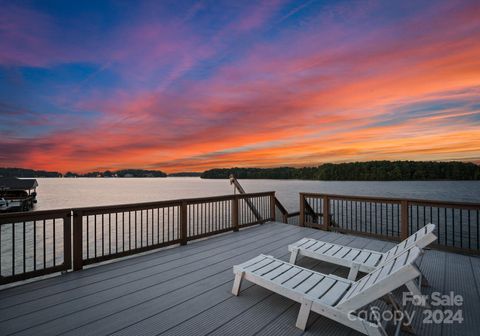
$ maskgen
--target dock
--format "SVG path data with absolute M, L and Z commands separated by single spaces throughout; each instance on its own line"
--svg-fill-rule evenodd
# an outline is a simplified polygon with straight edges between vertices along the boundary
M 360 335 L 333 321 L 311 314 L 306 333 L 294 327 L 299 304 L 252 284 L 244 283 L 239 298 L 231 294 L 233 279 L 232 267 L 262 253 L 288 261 L 287 245 L 304 237 L 308 237 L 350 246 L 384 252 L 395 244 L 391 240 L 323 230 L 302 225 L 294 225 L 276 221 L 275 205 L 274 193 L 225 196 L 205 199 L 182 200 L 144 205 L 131 205 L 73 210 L 77 215 L 58 214 L 68 223 L 82 223 L 85 230 L 88 216 L 102 216 L 148 209 L 152 217 L 134 215 L 144 224 L 149 217 L 158 224 L 164 216 L 153 209 L 176 206 L 179 212 L 168 212 L 179 226 L 172 226 L 174 232 L 165 231 L 173 243 L 169 244 L 154 237 L 163 233 L 155 230 L 143 232 L 154 248 L 140 247 L 127 253 L 114 249 L 115 243 L 106 244 L 115 237 L 128 237 L 124 234 L 103 236 L 104 245 L 95 242 L 95 247 L 87 247 L 87 239 L 92 232 L 82 231 L 82 250 L 72 242 L 72 254 L 67 251 L 65 255 L 75 260 L 74 254 L 80 251 L 83 263 L 79 260 L 56 265 L 51 261 L 44 264 L 58 272 L 61 268 L 67 268 L 67 273 L 0 290 L 0 335 L 262 335 Z M 417 335 L 478 335 L 480 307 L 480 258 L 474 253 L 454 253 L 450 250 L 436 247 L 425 252 L 417 264 L 431 285 L 423 289 L 425 294 L 436 292 L 447 294 L 453 292 L 465 298 L 462 308 L 464 322 L 450 324 L 424 324 L 422 309 L 413 306 L 408 309 L 417 312 L 412 324 Z M 325 273 L 346 277 L 348 269 L 306 258 L 301 258 L 298 265 Z M 217 210 L 212 206 L 207 214 L 217 214 L 196 227 L 190 218 L 200 218 L 196 214 L 198 204 L 218 203 Z M 255 205 L 262 220 L 247 216 L 249 206 L 240 201 L 247 197 Z M 107 222 L 103 219 L 103 226 L 94 230 L 99 242 L 101 230 L 118 226 L 118 221 Z M 228 221 L 215 221 L 211 218 L 224 218 L 227 213 L 236 215 L 236 219 L 230 216 Z M 109 246 L 111 255 L 122 256 L 117 260 L 107 262 Z M 37 214 L 41 222 L 52 213 Z M 16 217 L 21 228 L 27 218 Z M 39 276 L 27 267 L 25 274 Z M 6 215 L 1 215 L 0 224 L 7 221 Z M 206 224 L 214 234 L 206 234 Z M 300 218 L 300 224 L 308 223 L 304 218 Z M 182 225 L 182 212 L 187 219 Z M 188 230 L 182 235 L 181 225 Z M 95 217 L 97 225 L 102 221 Z M 74 227 L 70 232 L 80 231 Z

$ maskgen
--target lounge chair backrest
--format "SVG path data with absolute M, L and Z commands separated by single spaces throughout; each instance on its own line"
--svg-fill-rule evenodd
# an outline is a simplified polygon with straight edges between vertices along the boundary
M 435 225 L 430 223 L 423 227 L 403 241 L 396 245 L 394 247 L 384 254 L 384 256 L 378 265 L 380 266 L 391 259 L 396 257 L 401 254 L 415 245 L 420 248 L 424 248 L 431 243 L 436 240 L 437 237 L 432 233 L 435 229 Z
M 420 256 L 421 250 L 415 246 L 395 257 L 354 283 L 352 285 L 341 301 L 337 304 L 337 308 L 348 311 L 358 309 L 368 304 L 407 283 L 407 282 L 416 278 L 421 274 L 413 262 Z

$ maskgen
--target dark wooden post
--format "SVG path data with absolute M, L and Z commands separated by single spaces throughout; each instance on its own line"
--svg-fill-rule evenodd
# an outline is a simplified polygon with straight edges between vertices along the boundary
M 305 195 L 302 193 L 300 193 L 300 207 L 299 222 L 299 226 L 304 227 L 305 225 Z
M 409 210 L 408 201 L 406 200 L 402 200 L 400 205 L 401 207 L 401 219 L 400 236 L 401 240 L 403 240 L 407 239 L 409 235 L 408 228 L 409 214 Z
M 273 192 L 270 196 L 270 217 L 272 221 L 275 221 L 276 219 L 276 214 L 275 197 L 275 193 Z
M 73 226 L 72 230 L 73 234 L 72 236 L 73 246 L 73 271 L 81 270 L 83 267 L 83 213 L 79 210 L 72 210 L 72 216 L 73 220 L 72 221 Z
M 186 245 L 187 243 L 188 232 L 186 231 L 188 230 L 187 225 L 188 217 L 187 219 L 188 214 L 188 210 L 187 208 L 188 206 L 186 201 L 182 201 L 180 208 L 180 233 L 181 245 Z
M 63 234 L 64 262 L 66 269 L 68 270 L 72 268 L 72 215 L 71 211 L 63 217 L 63 224 L 64 230 Z
M 238 230 L 239 232 L 239 197 L 235 195 L 234 196 L 232 200 L 231 212 L 231 216 L 233 231 L 237 232 Z
M 323 225 L 325 230 L 329 230 L 330 224 L 330 209 L 329 198 L 328 196 L 324 196 L 322 197 L 323 205 Z

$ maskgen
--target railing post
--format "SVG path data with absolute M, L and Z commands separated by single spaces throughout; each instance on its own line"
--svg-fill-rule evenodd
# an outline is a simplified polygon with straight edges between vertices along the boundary
M 275 197 L 275 193 L 273 192 L 270 197 L 270 217 L 272 221 L 274 221 L 276 220 Z
M 182 201 L 180 208 L 180 236 L 181 241 L 180 244 L 182 245 L 186 245 L 187 243 L 187 236 L 188 238 L 187 231 L 187 225 L 188 217 L 187 219 L 188 211 L 187 206 L 188 208 L 188 206 L 186 201 Z
M 328 196 L 324 196 L 322 197 L 323 207 L 323 225 L 325 229 L 325 230 L 329 230 L 330 224 L 330 209 L 329 198 Z
M 305 195 L 302 193 L 300 193 L 300 207 L 299 222 L 299 226 L 304 227 L 305 225 Z
M 239 197 L 236 195 L 235 194 L 232 200 L 231 213 L 233 231 L 239 231 L 239 210 L 238 212 L 239 206 Z
M 70 210 L 63 218 L 63 224 L 64 230 L 63 237 L 64 259 L 65 268 L 69 271 L 72 267 L 72 227 L 73 223 L 72 218 L 72 213 Z
M 408 201 L 406 200 L 402 200 L 401 203 L 401 219 L 400 236 L 401 240 L 403 240 L 407 239 L 409 235 L 408 224 L 409 218 L 408 220 L 409 214 L 409 210 Z
M 72 214 L 72 219 L 73 217 L 72 223 L 73 229 L 72 227 L 73 258 L 73 271 L 81 270 L 83 267 L 83 216 L 81 211 L 73 209 Z

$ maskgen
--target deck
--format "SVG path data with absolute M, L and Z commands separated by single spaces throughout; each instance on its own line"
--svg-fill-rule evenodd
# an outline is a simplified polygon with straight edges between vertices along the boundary
M 230 291 L 233 279 L 232 267 L 263 252 L 288 261 L 287 245 L 306 236 L 347 245 L 381 251 L 387 250 L 393 244 L 388 242 L 322 231 L 279 223 L 265 224 L 167 249 L 7 289 L 0 292 L 0 335 L 7 335 L 159 335 L 299 335 L 303 333 L 294 327 L 299 305 L 278 295 L 245 282 L 239 297 L 233 297 Z M 427 293 L 434 291 L 445 293 L 452 291 L 464 296 L 463 316 L 465 320 L 462 324 L 422 324 L 423 315 L 420 310 L 414 322 L 417 335 L 478 335 L 480 308 L 480 258 L 434 250 L 429 250 L 419 262 L 419 267 L 428 278 L 431 286 L 423 290 Z M 354 331 L 312 313 L 306 335 L 357 335 Z M 346 276 L 347 270 L 331 265 L 302 258 L 298 264 L 323 272 Z

